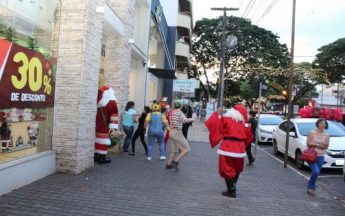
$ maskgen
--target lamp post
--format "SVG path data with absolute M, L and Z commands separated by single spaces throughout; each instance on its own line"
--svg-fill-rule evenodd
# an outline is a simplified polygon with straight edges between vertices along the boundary
M 291 101 L 292 85 L 294 73 L 294 67 L 293 63 L 294 57 L 294 49 L 295 29 L 295 22 L 296 4 L 296 0 L 293 0 L 292 22 L 291 42 L 291 57 L 290 68 L 289 81 L 288 100 L 288 107 L 289 107 L 287 119 L 286 136 L 285 154 L 284 159 L 284 168 L 287 168 L 288 155 L 289 141 L 290 123 L 291 125 L 290 119 L 292 110 L 290 109 L 291 105 Z
M 221 70 L 219 76 L 219 82 L 218 101 L 218 107 L 219 107 L 223 106 L 224 94 L 224 84 L 225 64 L 225 48 L 227 44 L 229 44 L 229 48 L 232 42 L 231 39 L 232 37 L 235 41 L 235 37 L 236 38 L 236 43 L 235 47 L 237 44 L 237 39 L 236 37 L 233 36 L 227 39 L 226 36 L 226 30 L 228 19 L 227 21 L 226 11 L 230 11 L 239 10 L 239 8 L 229 8 L 223 7 L 225 8 L 211 8 L 211 10 L 220 10 L 224 11 L 223 18 L 222 27 L 222 31 L 221 50 Z M 226 42 L 229 41 L 228 43 Z
M 285 99 L 284 106 L 284 114 L 286 117 L 287 110 L 287 106 L 286 101 Z M 287 97 L 288 95 L 288 93 L 285 89 L 284 91 L 283 89 L 282 94 Z

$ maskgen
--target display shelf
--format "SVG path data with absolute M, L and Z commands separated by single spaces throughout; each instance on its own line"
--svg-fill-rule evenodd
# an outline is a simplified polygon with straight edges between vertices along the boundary
M 21 149 L 23 150 L 10 152 L 4 154 L 0 154 L 0 163 L 4 163 L 10 161 L 21 158 L 31 155 L 35 154 L 39 151 L 37 151 L 37 147 L 33 147 L 26 149 Z

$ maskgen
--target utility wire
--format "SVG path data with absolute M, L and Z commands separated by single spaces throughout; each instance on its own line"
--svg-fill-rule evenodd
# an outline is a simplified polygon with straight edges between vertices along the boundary
M 256 2 L 256 0 L 254 0 L 254 1 L 251 6 L 244 18 L 248 18 L 247 17 L 252 9 Z
M 254 17 L 258 11 L 260 9 L 263 2 L 263 0 L 261 0 L 261 1 L 256 9 L 253 14 L 253 18 L 252 16 L 253 19 Z
M 257 24 L 261 22 L 269 13 L 279 0 L 273 0 L 266 9 L 262 15 L 256 23 Z
M 247 5 L 244 12 L 243 11 L 242 18 L 243 18 L 247 11 L 253 0 L 250 0 Z
M 274 18 L 280 10 L 282 5 L 284 4 L 280 4 L 283 2 L 281 1 L 279 1 L 275 7 L 271 12 L 271 14 L 274 14 L 268 19 L 266 19 L 262 22 L 265 23 L 266 23 Z

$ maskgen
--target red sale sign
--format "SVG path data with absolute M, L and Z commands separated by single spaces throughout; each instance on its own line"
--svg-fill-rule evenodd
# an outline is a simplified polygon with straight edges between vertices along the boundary
M 29 49 L 7 41 L 0 39 L 0 108 L 9 108 L 13 107 L 18 108 L 39 108 L 54 107 L 55 78 L 56 66 L 56 59 L 47 59 L 40 53 L 34 50 Z

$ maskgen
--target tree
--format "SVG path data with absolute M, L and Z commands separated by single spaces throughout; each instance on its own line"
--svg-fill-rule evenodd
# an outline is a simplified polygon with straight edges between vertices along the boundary
M 26 47 L 33 50 L 38 50 L 39 48 L 39 46 L 37 46 L 37 40 L 35 38 L 29 37 L 28 40 Z
M 316 59 L 313 63 L 313 67 L 320 68 L 324 69 L 327 74 L 327 78 L 330 83 L 338 83 L 342 82 L 345 78 L 344 73 L 345 75 L 345 38 L 341 38 L 336 41 L 327 45 L 323 46 L 317 50 L 320 52 L 316 55 Z
M 4 39 L 8 41 L 13 42 L 13 43 L 16 42 L 16 33 L 15 29 L 14 29 L 10 27 L 8 27 L 5 31 Z
M 293 98 L 292 103 L 294 103 L 310 92 L 318 85 L 327 82 L 327 74 L 322 70 L 312 68 L 312 64 L 308 62 L 302 62 L 300 63 L 295 63 L 294 66 L 293 88 L 295 94 Z M 276 82 L 269 84 L 271 88 L 275 90 L 277 93 L 282 95 L 282 92 L 288 90 L 288 76 L 280 75 L 276 76 L 278 77 L 270 77 Z M 285 94 L 284 96 L 288 101 L 288 94 Z M 287 74 L 286 72 L 282 74 Z
M 253 95 L 257 95 L 256 94 L 252 88 L 249 82 L 247 81 L 245 82 L 243 82 L 241 86 L 241 97 L 246 101 L 246 105 L 249 107 L 253 107 L 254 103 L 255 103 L 257 98 Z
M 252 76 L 255 71 L 258 77 L 261 76 L 272 68 L 289 68 L 289 54 L 286 45 L 281 45 L 278 40 L 278 36 L 267 30 L 261 28 L 242 18 L 230 16 L 228 20 L 227 36 L 234 35 L 238 38 L 238 45 L 236 49 L 226 51 L 225 58 L 226 65 L 225 80 L 232 80 L 233 82 L 245 80 L 250 74 Z M 220 60 L 219 56 L 220 52 L 220 40 L 222 32 L 219 23 L 222 19 L 221 17 L 214 19 L 204 19 L 197 21 L 193 33 L 193 37 L 192 62 L 200 72 L 196 75 L 204 75 L 206 78 L 206 84 L 208 87 L 210 83 L 208 75 L 212 70 L 217 76 L 220 68 Z M 211 95 L 214 97 L 217 95 Z
M 295 104 L 309 93 L 313 92 L 316 86 L 320 84 L 327 83 L 327 75 L 324 70 L 317 69 L 313 69 L 311 63 L 307 62 L 300 63 L 295 63 L 294 66 L 293 89 L 295 94 L 294 95 L 291 102 L 291 105 Z M 279 94 L 285 98 L 285 104 L 289 103 L 288 102 L 288 90 L 289 82 L 287 70 L 280 75 L 268 77 L 272 80 L 276 81 L 268 84 L 273 89 Z M 318 93 L 316 91 L 313 95 L 309 95 L 309 97 L 318 97 Z M 286 91 L 286 94 L 282 94 L 283 91 Z
M 0 36 L 4 35 L 6 28 L 6 26 L 5 25 L 0 23 Z

